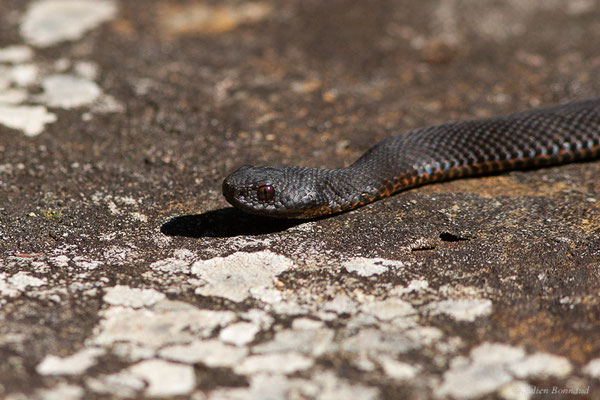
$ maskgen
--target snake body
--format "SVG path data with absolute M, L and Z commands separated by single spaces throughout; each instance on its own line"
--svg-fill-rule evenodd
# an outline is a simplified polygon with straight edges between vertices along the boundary
M 590 99 L 491 118 L 448 123 L 416 129 L 387 139 L 374 146 L 350 166 L 333 170 L 295 166 L 271 167 L 243 166 L 223 181 L 223 194 L 232 205 L 246 212 L 284 218 L 315 218 L 350 210 L 412 187 L 444 180 L 503 172 L 513 170 L 541 167 L 600 157 L 600 99 Z

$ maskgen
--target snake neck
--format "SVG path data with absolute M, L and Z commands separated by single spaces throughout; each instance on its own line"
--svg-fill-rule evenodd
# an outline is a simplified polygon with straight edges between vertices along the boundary
M 326 199 L 326 205 L 323 209 L 329 213 L 348 211 L 403 190 L 418 186 L 427 181 L 443 180 L 444 176 L 431 172 L 436 168 L 442 168 L 428 150 L 418 143 L 414 143 L 410 137 L 402 135 L 389 138 L 374 146 L 355 162 L 351 165 L 345 168 L 327 171 L 322 190 Z
M 415 185 L 413 177 L 417 175 L 417 171 L 410 165 L 408 161 L 396 160 L 396 165 L 388 167 L 380 162 L 376 169 L 358 162 L 348 167 L 340 169 L 327 171 L 327 174 L 323 177 L 321 191 L 323 195 L 323 206 L 320 212 L 330 214 L 351 210 L 390 195 L 400 190 L 406 189 Z

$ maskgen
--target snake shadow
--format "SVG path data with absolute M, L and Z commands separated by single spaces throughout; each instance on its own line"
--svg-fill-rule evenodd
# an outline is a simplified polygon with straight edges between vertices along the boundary
M 228 207 L 199 214 L 178 216 L 171 219 L 163 224 L 160 229 L 163 234 L 170 236 L 180 236 L 192 238 L 213 237 L 231 237 L 243 235 L 255 236 L 280 232 L 302 223 L 303 221 L 282 219 L 278 219 L 248 214 L 242 212 L 232 207 Z

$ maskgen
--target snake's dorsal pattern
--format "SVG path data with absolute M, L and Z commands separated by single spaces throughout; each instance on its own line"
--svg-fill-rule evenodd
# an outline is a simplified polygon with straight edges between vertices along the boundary
M 405 189 L 438 181 L 536 167 L 540 167 L 600 157 L 600 99 L 592 99 L 486 119 L 450 123 L 417 129 L 389 138 L 377 144 L 350 166 L 335 170 L 299 167 L 243 167 L 228 176 L 223 183 L 223 192 L 229 203 L 247 212 L 285 218 L 314 218 L 350 210 Z

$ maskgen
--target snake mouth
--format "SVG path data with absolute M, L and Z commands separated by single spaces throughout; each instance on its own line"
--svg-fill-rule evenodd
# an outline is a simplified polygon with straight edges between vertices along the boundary
M 222 191 L 223 195 L 229 204 L 245 212 L 258 215 L 268 215 L 268 211 L 256 208 L 249 205 L 244 201 L 240 200 L 247 196 L 247 190 L 244 190 L 237 187 L 227 179 L 224 179 L 222 187 Z
M 248 208 L 245 203 L 239 201 L 238 198 L 242 192 L 235 187 L 232 183 L 225 179 L 222 185 L 222 193 L 225 198 L 229 203 L 235 207 L 242 208 L 245 210 Z

